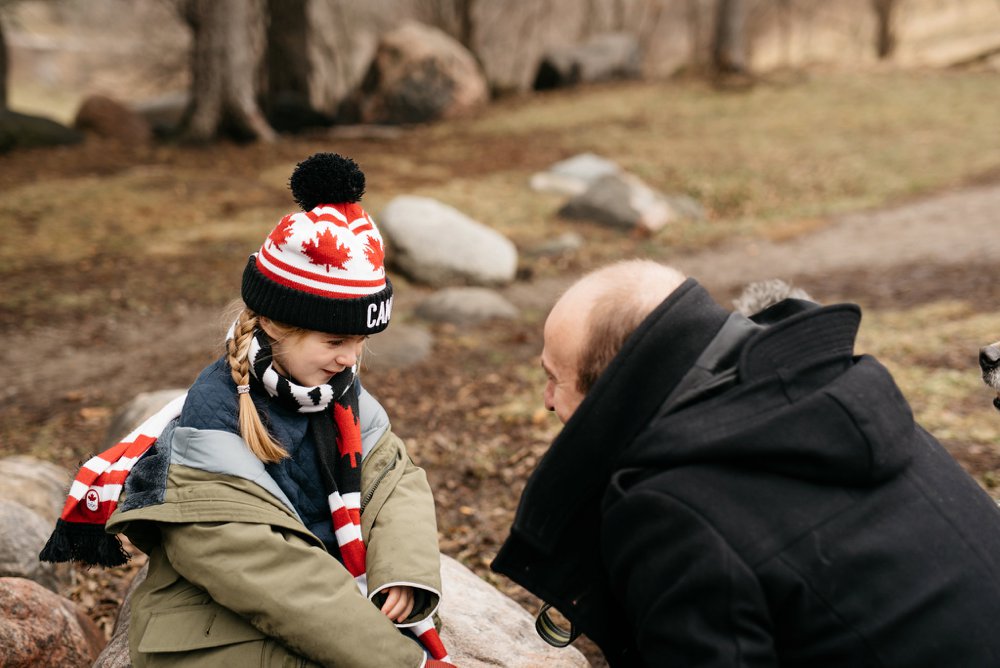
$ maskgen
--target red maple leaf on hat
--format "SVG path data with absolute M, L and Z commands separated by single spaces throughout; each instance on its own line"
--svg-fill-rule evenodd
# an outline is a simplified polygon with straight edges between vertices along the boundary
M 341 269 L 345 269 L 345 263 L 352 258 L 348 247 L 338 242 L 336 236 L 330 232 L 330 228 L 326 228 L 313 240 L 303 243 L 302 250 L 312 263 L 316 265 L 324 265 L 329 272 L 331 266 Z
M 383 267 L 384 259 L 384 250 L 379 240 L 369 235 L 365 249 L 365 253 L 366 257 L 376 271 Z
M 281 220 L 268 236 L 268 239 L 274 247 L 279 247 L 285 243 L 291 235 L 291 227 L 293 224 L 292 214 L 287 214 Z

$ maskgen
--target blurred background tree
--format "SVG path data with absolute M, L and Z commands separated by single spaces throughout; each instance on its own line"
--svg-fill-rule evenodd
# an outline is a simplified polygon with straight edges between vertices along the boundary
M 180 135 L 189 140 L 205 141 L 222 134 L 268 141 L 275 140 L 275 134 L 258 106 L 257 71 L 260 58 L 260 31 L 264 18 L 258 0 L 187 0 L 180 5 L 183 16 L 193 33 L 191 103 L 181 125 Z
M 634 44 L 636 66 L 610 68 L 611 75 L 663 79 L 683 73 L 719 80 L 734 77 L 748 82 L 775 70 L 829 64 L 841 67 L 870 66 L 886 60 L 898 65 L 944 66 L 988 60 L 1000 51 L 1000 5 L 994 0 L 837 0 L 543 0 L 476 1 L 471 0 L 110 0 L 0 0 L 0 65 L 9 64 L 8 102 L 27 112 L 41 110 L 63 122 L 73 119 L 73 110 L 87 94 L 103 93 L 138 109 L 171 103 L 170 133 L 199 141 L 222 137 L 270 141 L 280 132 L 345 122 L 343 103 L 360 88 L 383 36 L 412 20 L 435 28 L 452 37 L 475 61 L 492 97 L 527 94 L 541 84 L 540 67 L 562 58 L 584 73 L 609 45 Z M 569 76 L 557 85 L 587 84 L 587 76 Z
M 877 56 L 881 59 L 886 59 L 891 56 L 896 46 L 895 19 L 898 4 L 897 0 L 872 0 L 872 6 L 875 13 L 877 26 L 875 44 Z
M 746 5 L 744 0 L 717 0 L 715 24 L 711 54 L 711 60 L 714 72 L 719 76 L 748 74 L 746 31 L 747 27 Z
M 4 34 L 4 23 L 2 13 L 0 13 L 0 110 L 7 109 L 7 81 L 9 68 L 6 41 Z

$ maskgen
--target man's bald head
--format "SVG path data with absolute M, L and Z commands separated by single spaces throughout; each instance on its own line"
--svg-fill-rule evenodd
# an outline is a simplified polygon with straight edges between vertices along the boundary
M 573 384 L 581 399 L 619 351 L 627 338 L 656 307 L 684 282 L 685 276 L 673 268 L 647 260 L 628 260 L 605 266 L 583 277 L 569 288 L 553 307 L 546 322 L 543 366 L 546 358 L 562 363 L 562 367 L 574 370 Z M 553 408 L 547 397 L 546 406 Z M 559 415 L 564 422 L 569 416 Z

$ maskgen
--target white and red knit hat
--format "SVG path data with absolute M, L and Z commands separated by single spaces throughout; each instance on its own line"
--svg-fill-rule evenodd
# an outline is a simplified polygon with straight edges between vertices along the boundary
M 285 215 L 270 233 L 258 252 L 251 255 L 243 274 L 242 297 L 247 306 L 258 314 L 286 324 L 329 333 L 356 335 L 374 334 L 385 329 L 389 321 L 392 304 L 392 288 L 384 268 L 384 241 L 374 222 L 358 203 L 364 193 L 365 177 L 353 160 L 333 153 L 317 153 L 297 165 L 289 181 L 293 196 L 304 211 Z

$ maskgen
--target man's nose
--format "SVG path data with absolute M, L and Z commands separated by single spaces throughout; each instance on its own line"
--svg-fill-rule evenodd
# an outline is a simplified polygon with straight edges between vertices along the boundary
M 1000 344 L 991 344 L 980 349 L 979 357 L 979 361 L 981 368 L 984 372 L 988 372 L 997 368 L 1000 363 Z

